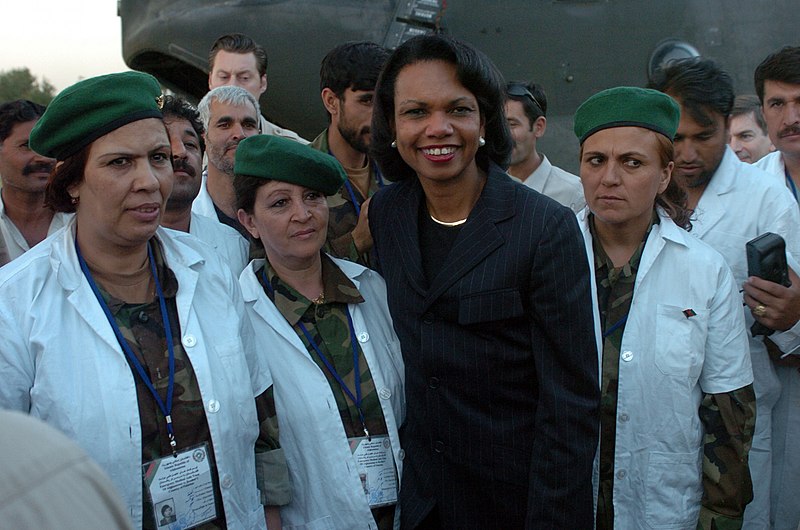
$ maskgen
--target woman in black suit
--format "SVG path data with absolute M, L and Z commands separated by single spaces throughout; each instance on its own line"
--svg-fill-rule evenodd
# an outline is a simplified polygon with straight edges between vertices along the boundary
M 399 181 L 373 197 L 369 218 L 380 270 L 387 281 L 390 308 L 406 364 L 407 417 L 400 436 L 406 454 L 401 489 L 401 516 L 403 528 L 592 528 L 591 466 L 598 439 L 598 363 L 591 307 L 590 278 L 581 236 L 573 212 L 538 193 L 513 182 L 503 170 L 513 144 L 505 121 L 503 79 L 485 55 L 451 38 L 431 35 L 408 40 L 391 55 L 378 82 L 372 128 L 372 153 L 386 178 Z

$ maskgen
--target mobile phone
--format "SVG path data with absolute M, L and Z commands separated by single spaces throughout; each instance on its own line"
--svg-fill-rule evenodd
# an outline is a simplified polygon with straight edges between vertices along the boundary
M 766 232 L 746 243 L 746 252 L 749 276 L 754 276 L 788 287 L 792 285 L 788 274 L 788 267 L 786 259 L 785 242 L 782 237 L 770 232 Z M 775 332 L 773 330 L 756 321 L 751 328 L 752 336 L 763 335 L 767 336 Z

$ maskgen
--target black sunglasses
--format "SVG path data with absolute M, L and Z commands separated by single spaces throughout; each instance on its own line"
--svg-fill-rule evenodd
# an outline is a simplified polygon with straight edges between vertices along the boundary
M 544 115 L 544 112 L 541 106 L 537 100 L 533 95 L 524 85 L 518 84 L 510 84 L 507 88 L 507 94 L 510 96 L 521 97 L 525 97 L 529 98 L 536 106 L 541 114 Z

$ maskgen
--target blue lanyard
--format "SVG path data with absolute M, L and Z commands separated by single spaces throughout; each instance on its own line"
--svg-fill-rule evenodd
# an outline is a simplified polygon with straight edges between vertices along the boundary
M 787 184 L 794 197 L 796 201 L 798 200 L 798 196 L 796 186 L 787 168 L 785 168 L 785 176 Z
M 357 200 L 352 186 L 348 178 L 345 182 L 344 185 L 349 195 L 354 207 L 355 212 L 357 217 L 360 216 L 361 210 L 361 206 Z M 382 188 L 384 185 L 383 177 L 379 169 L 375 163 L 371 163 L 371 165 L 375 175 L 375 178 L 379 188 Z M 334 156 L 329 148 L 328 153 L 329 155 Z
M 164 296 L 158 276 L 152 251 L 148 243 L 148 255 L 151 271 L 155 282 L 166 338 L 169 356 L 169 375 L 166 407 L 144 369 L 121 332 L 115 318 L 100 292 L 82 255 L 76 237 L 75 248 L 81 269 L 106 316 L 123 351 L 154 398 L 166 421 L 166 425 L 173 456 L 177 457 L 177 445 L 174 435 L 171 414 L 173 401 L 174 379 L 175 372 L 173 339 Z
M 603 339 L 607 338 L 612 334 L 618 329 L 626 323 L 628 316 L 627 312 L 625 315 L 616 322 L 607 330 L 603 334 Z
M 329 372 L 334 378 L 348 397 L 356 406 L 365 436 L 371 440 L 370 434 L 366 426 L 365 417 L 361 405 L 362 401 L 360 367 L 359 366 L 359 350 L 355 338 L 354 328 L 349 309 L 345 305 L 345 311 L 348 321 L 351 346 L 353 352 L 353 356 L 355 387 L 355 395 L 351 391 L 328 358 L 323 353 L 307 329 L 299 319 L 297 323 L 300 329 Z M 269 281 L 264 269 L 261 271 L 264 284 L 271 294 L 274 296 L 274 291 Z

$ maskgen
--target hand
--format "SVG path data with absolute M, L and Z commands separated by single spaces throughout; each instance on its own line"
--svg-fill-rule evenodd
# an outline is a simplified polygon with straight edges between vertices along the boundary
M 756 277 L 749 277 L 743 286 L 745 303 L 750 309 L 754 319 L 769 328 L 779 331 L 784 331 L 794 326 L 800 318 L 800 278 L 790 267 L 788 273 L 792 285 L 788 287 Z M 758 311 L 753 312 L 760 304 L 764 306 L 763 316 L 757 315 Z
M 369 227 L 368 211 L 371 198 L 362 203 L 359 218 L 356 226 L 351 233 L 356 248 L 360 254 L 370 251 L 373 245 L 373 241 Z

